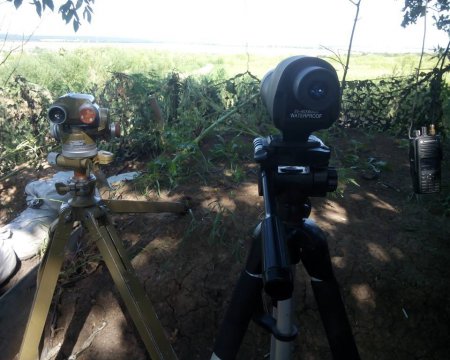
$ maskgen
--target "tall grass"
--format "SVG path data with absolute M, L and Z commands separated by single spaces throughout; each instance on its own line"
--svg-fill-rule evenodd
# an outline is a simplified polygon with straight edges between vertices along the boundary
M 70 50 L 61 49 L 56 51 L 37 48 L 21 53 L 17 53 L 10 57 L 7 62 L 0 67 L 0 86 L 4 86 L 7 81 L 11 79 L 11 74 L 23 76 L 30 81 L 45 87 L 55 94 L 60 94 L 70 91 L 82 92 L 104 84 L 111 74 L 115 72 L 132 73 L 167 73 L 173 71 L 188 75 L 208 72 L 208 76 L 226 78 L 248 71 L 260 78 L 288 55 L 262 55 L 228 54 L 223 55 L 213 54 L 185 53 L 147 49 L 107 47 L 82 47 Z M 357 54 L 352 56 L 347 80 L 362 79 L 370 79 L 389 76 L 399 76 L 411 74 L 419 63 L 419 54 Z M 339 75 L 343 75 L 340 64 L 336 61 L 332 61 L 335 55 L 323 56 L 334 65 Z M 424 68 L 432 68 L 435 62 L 430 56 L 426 56 Z

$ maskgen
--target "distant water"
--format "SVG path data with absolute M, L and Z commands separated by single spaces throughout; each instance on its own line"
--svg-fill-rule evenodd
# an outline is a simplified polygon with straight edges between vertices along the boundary
M 242 54 L 277 55 L 302 54 L 302 55 L 319 56 L 330 55 L 332 51 L 336 53 L 345 54 L 347 50 L 345 46 L 311 46 L 307 47 L 285 46 L 269 46 L 235 45 L 184 43 L 148 42 L 112 40 L 112 41 L 95 39 L 62 41 L 62 39 L 41 37 L 38 41 L 34 40 L 29 41 L 24 44 L 24 50 L 40 48 L 52 50 L 67 49 L 73 49 L 83 47 L 111 47 L 124 48 L 151 49 L 163 51 L 171 51 L 187 53 L 233 54 Z M 381 47 L 372 46 L 364 49 L 353 49 L 351 53 L 420 53 L 420 49 L 414 48 L 409 49 L 403 48 L 386 49 Z M 12 46 L 20 45 L 22 42 L 15 39 L 7 42 Z M 428 50 L 432 53 L 432 48 Z
M 322 55 L 330 52 L 320 48 L 287 47 L 231 45 L 209 44 L 164 43 L 154 42 L 156 43 L 144 42 L 120 42 L 116 41 L 112 42 L 102 41 L 64 41 L 49 39 L 43 39 L 39 41 L 29 41 L 24 45 L 24 49 L 34 49 L 38 48 L 51 50 L 68 49 L 73 49 L 85 47 L 111 47 L 124 48 L 147 49 L 151 49 L 163 51 L 172 51 L 186 53 L 200 53 L 223 54 L 243 54 L 247 53 L 269 55 L 280 55 L 292 53 L 301 53 L 307 55 Z M 14 46 L 20 45 L 22 42 L 14 41 L 8 42 Z

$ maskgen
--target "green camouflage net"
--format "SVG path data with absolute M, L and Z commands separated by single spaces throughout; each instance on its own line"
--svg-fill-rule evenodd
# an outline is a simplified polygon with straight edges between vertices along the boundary
M 360 128 L 376 131 L 388 131 L 398 135 L 407 131 L 412 120 L 415 127 L 435 124 L 437 128 L 443 128 L 442 118 L 443 114 L 443 90 L 446 86 L 442 76 L 450 67 L 442 69 L 435 69 L 426 73 L 421 73 L 417 76 L 396 77 L 373 80 L 358 80 L 346 82 L 342 99 L 342 115 L 338 125 L 345 127 Z

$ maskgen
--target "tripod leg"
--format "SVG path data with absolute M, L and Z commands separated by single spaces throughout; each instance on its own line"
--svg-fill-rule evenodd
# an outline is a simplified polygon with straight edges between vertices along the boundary
M 49 248 L 52 242 L 52 239 L 55 233 L 56 227 L 57 227 L 59 222 L 59 218 L 58 218 L 50 224 L 48 232 L 48 238 L 47 249 Z M 45 251 L 41 261 L 41 263 L 38 269 L 37 276 L 37 286 L 39 286 L 39 284 L 42 278 L 42 274 L 44 266 L 43 266 L 47 261 L 49 253 L 49 251 Z
M 86 225 L 93 236 L 116 286 L 119 291 L 150 356 L 153 360 L 160 359 L 177 359 L 169 341 L 166 337 L 163 329 L 159 321 L 151 303 L 137 277 L 121 241 L 106 216 L 104 218 L 105 225 L 100 226 L 93 214 L 88 211 L 87 221 Z
M 263 305 L 261 295 L 263 288 L 263 283 L 261 273 L 262 252 L 261 243 L 261 236 L 257 235 L 254 239 L 247 259 L 246 267 L 242 272 L 233 292 L 231 299 L 218 333 L 214 346 L 214 352 L 210 360 L 231 360 L 236 358 L 240 346 L 248 327 L 250 321 L 255 312 L 262 312 Z
M 310 277 L 313 291 L 327 336 L 331 351 L 333 355 L 333 359 L 340 360 L 356 360 L 360 359 L 348 319 L 343 301 L 340 293 L 338 284 L 333 272 L 326 237 L 319 227 L 311 220 L 307 219 L 295 237 L 297 244 L 302 249 L 300 257 Z
M 49 232 L 49 239 L 47 249 L 44 257 L 41 263 L 38 275 L 37 288 L 26 328 L 20 351 L 19 360 L 35 360 L 39 358 L 39 346 L 48 313 L 63 261 L 64 257 L 64 249 L 68 238 L 72 229 L 72 222 L 70 218 L 70 207 L 61 212 L 56 224 Z
M 109 210 L 115 213 L 160 213 L 165 212 L 174 213 L 178 213 L 182 214 L 187 212 L 188 208 L 187 204 L 180 202 L 156 202 L 146 201 L 124 200 L 108 200 L 104 199 L 102 201 L 106 206 Z

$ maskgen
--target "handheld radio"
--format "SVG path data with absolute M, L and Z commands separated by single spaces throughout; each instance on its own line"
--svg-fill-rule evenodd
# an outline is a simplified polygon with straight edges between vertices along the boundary
M 430 125 L 430 130 L 428 133 L 426 127 L 422 127 L 421 130 L 415 130 L 412 137 L 410 138 L 409 147 L 410 168 L 413 184 L 414 192 L 418 194 L 427 194 L 439 192 L 441 185 L 441 168 L 442 152 L 440 136 L 436 135 L 434 125 Z

